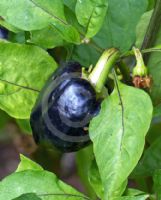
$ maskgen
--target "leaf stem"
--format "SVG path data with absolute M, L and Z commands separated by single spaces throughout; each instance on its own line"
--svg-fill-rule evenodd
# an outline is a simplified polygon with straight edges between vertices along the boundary
M 145 49 L 150 47 L 155 43 L 160 26 L 161 22 L 161 0 L 156 0 L 156 2 L 154 10 L 152 16 L 150 20 L 150 22 L 145 35 L 143 43 L 141 49 Z M 149 57 L 149 56 L 144 56 L 144 60 L 147 64 Z

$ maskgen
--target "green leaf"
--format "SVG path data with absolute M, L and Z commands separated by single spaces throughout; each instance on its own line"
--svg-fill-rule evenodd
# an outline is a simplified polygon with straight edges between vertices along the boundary
M 83 45 L 75 46 L 72 54 L 72 58 L 73 60 L 77 60 L 79 62 L 84 66 L 88 67 L 92 64 L 95 65 L 98 60 L 98 59 L 100 55 L 100 53 L 99 53 L 91 46 L 85 44 L 81 44 Z
M 99 198 L 102 199 L 103 199 L 104 192 L 104 188 L 103 187 L 102 182 L 98 169 L 98 167 L 95 160 L 93 160 L 89 169 L 88 178 L 89 176 L 89 181 L 94 190 Z
M 41 166 L 28 158 L 21 154 L 20 155 L 20 162 L 16 171 L 17 172 L 28 170 L 31 170 L 42 171 L 43 169 Z
M 62 38 L 57 30 L 52 26 L 49 26 L 41 30 L 32 31 L 31 34 L 29 42 L 32 43 L 36 44 L 37 45 L 42 47 L 43 48 L 49 48 L 47 49 L 53 48 L 57 46 L 63 46 L 64 42 L 63 42 Z
M 148 3 L 147 5 L 147 0 L 138 0 L 140 1 L 134 0 L 121 0 L 123 1 L 117 0 L 109 0 L 108 3 L 108 11 L 103 25 L 101 30 L 94 39 L 97 44 L 104 48 L 114 47 L 118 48 L 123 52 L 129 49 L 134 44 L 135 40 L 135 32 L 138 21 L 139 22 L 140 18 L 142 15 L 146 10 Z
M 79 34 L 76 29 L 67 23 L 65 19 L 64 12 L 63 4 L 61 0 L 52 0 L 54 1 L 46 0 L 12 0 L 12 2 L 4 0 L 0 0 L 0 16 L 2 16 L 6 21 L 12 25 L 17 27 L 20 29 L 28 31 L 35 30 L 39 30 L 44 28 L 50 25 L 51 24 L 57 29 L 63 38 L 69 42 L 78 43 L 80 43 L 80 38 Z
M 144 152 L 144 156 L 143 157 L 136 168 L 132 175 L 135 176 L 152 176 L 156 170 L 161 168 L 161 159 L 160 155 L 161 149 L 161 136 L 157 138 L 148 149 Z
M 125 196 L 118 199 L 115 200 L 148 200 L 146 199 L 150 196 L 148 195 L 141 195 L 139 196 Z
M 153 12 L 154 11 L 151 11 L 144 13 L 141 18 L 136 28 L 136 43 L 135 43 L 138 48 L 141 48 L 144 38 L 145 34 L 149 24 L 151 16 Z
M 77 0 L 76 7 L 76 14 L 78 21 L 82 26 L 86 27 L 86 38 L 90 38 L 94 36 L 99 31 L 102 26 L 104 19 L 106 15 L 108 5 L 107 0 L 86 0 L 80 1 L 82 0 Z
M 78 32 L 73 26 L 68 24 L 62 25 L 62 23 L 58 22 L 52 22 L 51 24 L 55 26 L 56 30 L 59 32 L 63 39 L 64 39 L 69 42 L 77 44 L 80 44 L 81 43 L 80 38 L 80 36 Z
M 7 29 L 15 33 L 17 33 L 21 31 L 21 30 L 9 24 L 4 20 L 0 18 L 0 25 L 1 25 Z
M 143 151 L 145 140 L 145 136 L 149 128 L 152 116 L 152 110 L 153 110 L 151 101 L 148 95 L 144 91 L 131 87 L 125 85 L 121 83 L 117 83 L 117 87 L 109 97 L 103 101 L 100 114 L 91 121 L 89 130 L 91 139 L 93 142 L 94 148 L 94 152 L 101 177 L 104 186 L 105 196 L 104 198 L 112 200 L 114 198 L 114 194 L 117 189 L 120 188 L 123 183 L 127 178 L 134 168 L 139 160 Z
M 71 1 L 67 0 L 64 0 L 64 4 L 73 11 L 75 10 L 75 8 L 77 0 L 69 0 Z
M 77 168 L 78 174 L 81 180 L 81 181 L 83 184 L 88 195 L 89 196 L 93 199 L 96 199 L 96 192 L 97 188 L 92 189 L 92 188 L 88 179 L 88 173 L 91 163 L 93 159 L 93 149 L 91 145 L 90 146 L 81 150 L 77 152 L 76 157 Z
M 40 197 L 43 200 L 47 200 L 45 199 L 52 200 L 66 200 L 67 198 L 71 200 L 77 200 L 90 199 L 88 198 L 87 198 L 82 194 L 76 191 L 75 189 L 59 180 L 55 175 L 51 173 L 46 171 L 27 170 L 25 171 L 17 172 L 5 178 L 0 184 L 0 200 L 10 200 L 18 197 L 21 195 L 28 193 L 33 193 Z
M 16 44 L 0 41 L 0 59 L 1 57 L 0 64 L 0 108 L 5 111 L 10 115 L 15 118 L 22 119 L 29 119 L 32 108 L 38 95 L 38 91 L 40 91 L 48 78 L 56 69 L 56 64 L 54 60 L 42 49 L 35 46 L 29 45 L 24 45 Z
M 31 134 L 32 132 L 30 124 L 29 119 L 16 119 L 16 121 L 22 131 L 25 133 Z
M 145 194 L 145 192 L 135 189 L 131 188 L 128 188 L 127 192 L 126 193 L 127 196 L 136 196 Z
M 153 178 L 154 182 L 154 187 L 157 197 L 155 198 L 159 200 L 160 198 L 161 200 L 161 170 L 157 170 L 155 173 Z
M 24 194 L 18 197 L 13 199 L 14 200 L 40 200 L 42 199 L 37 196 L 37 195 L 33 193 L 28 193 L 30 194 Z

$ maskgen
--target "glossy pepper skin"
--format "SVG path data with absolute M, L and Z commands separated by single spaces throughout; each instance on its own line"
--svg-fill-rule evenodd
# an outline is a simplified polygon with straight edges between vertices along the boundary
M 8 37 L 8 31 L 5 29 L 1 27 L 0 28 L 0 39 L 7 39 Z
M 96 99 L 96 94 L 94 89 L 91 85 L 87 80 L 81 78 L 81 67 L 79 63 L 75 62 L 68 62 L 59 68 L 51 77 L 40 94 L 35 106 L 32 112 L 30 120 L 31 126 L 33 131 L 33 135 L 36 143 L 47 142 L 51 144 L 58 149 L 63 152 L 71 152 L 76 151 L 88 145 L 90 141 L 88 134 L 88 126 L 89 122 L 99 111 L 99 103 Z

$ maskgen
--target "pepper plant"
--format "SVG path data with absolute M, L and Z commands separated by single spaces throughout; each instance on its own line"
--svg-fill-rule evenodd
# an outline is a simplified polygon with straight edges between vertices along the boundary
M 2 180 L 0 184 L 0 200 L 49 200 L 82 199 L 94 200 L 98 199 L 105 200 L 157 200 L 161 199 L 161 137 L 160 133 L 161 117 L 161 26 L 161 0 L 55 0 L 0 0 L 0 109 L 16 120 L 19 126 L 31 134 L 34 138 L 36 143 L 44 148 L 66 152 L 76 151 L 77 163 L 78 170 L 87 192 L 84 194 L 58 179 L 55 174 L 45 170 L 39 164 L 20 154 L 20 163 L 16 171 Z M 0 121 L 4 121 L 2 116 Z

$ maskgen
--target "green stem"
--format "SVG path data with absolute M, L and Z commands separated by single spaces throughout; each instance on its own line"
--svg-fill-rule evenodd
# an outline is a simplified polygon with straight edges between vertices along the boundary
M 155 6 L 152 16 L 150 20 L 149 26 L 148 26 L 141 49 L 145 49 L 150 47 L 155 43 L 157 36 L 160 26 L 161 22 L 161 0 L 157 0 Z M 144 60 L 147 64 L 149 57 L 150 56 L 145 56 L 144 59 Z
M 103 88 L 109 73 L 111 69 L 115 63 L 116 61 L 119 57 L 119 51 L 117 49 L 113 48 L 110 49 L 106 50 L 105 50 L 100 58 L 97 63 L 93 70 L 90 74 L 88 78 L 89 80 L 94 86 L 97 92 L 99 93 L 101 92 Z
M 144 54 L 154 52 L 161 52 L 161 46 L 157 46 L 159 47 L 154 47 L 146 49 L 141 50 L 141 53 Z M 129 50 L 131 51 L 128 51 L 120 56 L 121 59 L 122 57 L 122 59 L 127 57 L 132 56 L 134 55 L 134 51 L 133 50 Z
M 139 49 L 134 47 L 133 46 L 133 50 L 136 58 L 137 63 L 137 67 L 141 67 L 144 66 L 144 61 L 141 53 Z
M 133 46 L 133 50 L 136 58 L 136 63 L 137 61 L 136 65 L 133 69 L 133 76 L 138 76 L 142 77 L 147 76 L 148 71 L 147 73 L 147 67 L 145 66 L 143 58 L 141 53 L 139 49 L 134 47 Z

